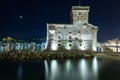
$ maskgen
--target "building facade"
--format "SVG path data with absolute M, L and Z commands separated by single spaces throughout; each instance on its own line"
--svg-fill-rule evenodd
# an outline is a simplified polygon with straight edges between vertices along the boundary
M 77 49 L 82 50 L 86 50 L 90 49 L 94 51 L 96 51 L 97 35 L 98 27 L 93 25 L 88 22 L 89 18 L 89 12 L 90 8 L 87 6 L 73 6 L 71 12 L 71 18 L 72 24 L 49 24 L 48 22 L 47 27 L 47 37 L 46 48 L 50 47 L 50 50 L 57 50 L 61 47 L 67 50 Z
M 103 43 L 104 46 L 112 50 L 112 52 L 120 52 L 120 40 L 116 39 L 111 39 L 113 40 L 109 40 Z

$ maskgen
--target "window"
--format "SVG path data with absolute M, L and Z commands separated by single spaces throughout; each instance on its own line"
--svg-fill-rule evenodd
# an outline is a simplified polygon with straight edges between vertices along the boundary
M 73 39 L 71 38 L 73 37 L 69 36 L 69 40 Z
M 58 44 L 59 48 L 61 45 L 62 44 Z
M 87 20 L 88 19 L 84 17 L 83 20 Z
M 81 15 L 81 12 L 79 12 L 79 15 Z
M 58 30 L 58 34 L 61 34 L 60 30 L 59 32 Z
M 72 42 L 72 36 L 69 36 L 69 42 Z
M 72 42 L 72 40 L 69 40 L 69 42 Z
M 52 27 L 50 24 L 49 28 L 50 30 L 54 30 L 55 28 L 56 27 L 52 25 Z
M 79 45 L 82 46 L 82 44 Z
M 84 28 L 89 25 L 86 23 L 84 23 L 83 26 Z
M 72 34 L 72 32 L 69 32 L 69 34 Z
M 61 43 L 60 39 L 58 42 Z
M 59 34 L 58 39 L 61 39 L 61 36 Z
M 92 29 L 95 29 L 93 26 Z
M 77 32 L 80 33 L 80 31 Z
M 69 44 L 70 47 L 73 45 Z

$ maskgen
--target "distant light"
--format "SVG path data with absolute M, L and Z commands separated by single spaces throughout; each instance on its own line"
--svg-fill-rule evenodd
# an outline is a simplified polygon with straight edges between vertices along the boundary
M 21 19 L 24 17 L 22 16 L 18 17 Z

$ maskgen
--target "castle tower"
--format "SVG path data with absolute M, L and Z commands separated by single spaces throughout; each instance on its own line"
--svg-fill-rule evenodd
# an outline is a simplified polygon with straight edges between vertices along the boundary
M 88 19 L 89 15 L 88 17 L 89 11 L 89 7 L 87 6 L 82 7 L 84 6 L 73 6 L 72 9 L 71 15 L 72 14 L 71 16 L 73 24 L 80 23 L 88 23 Z

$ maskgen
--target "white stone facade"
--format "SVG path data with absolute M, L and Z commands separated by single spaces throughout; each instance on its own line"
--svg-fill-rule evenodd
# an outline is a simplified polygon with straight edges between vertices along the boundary
M 91 49 L 92 50 L 96 51 L 97 36 L 97 32 L 98 30 L 97 26 L 95 26 L 93 25 L 88 23 L 88 22 L 89 7 L 88 6 L 73 6 L 72 9 L 71 14 L 72 24 L 47 24 L 47 39 L 46 48 L 48 47 L 52 50 L 58 50 L 60 46 L 61 47 L 62 47 L 68 50 L 74 49 L 85 50 Z

